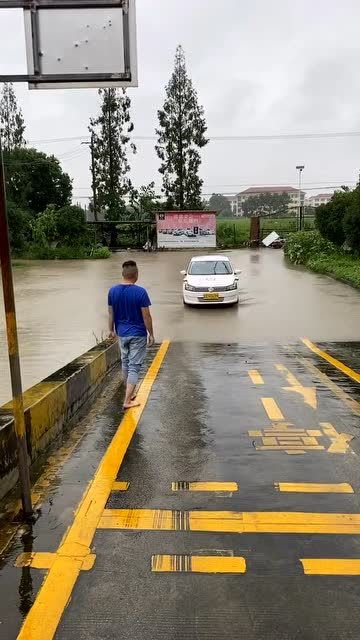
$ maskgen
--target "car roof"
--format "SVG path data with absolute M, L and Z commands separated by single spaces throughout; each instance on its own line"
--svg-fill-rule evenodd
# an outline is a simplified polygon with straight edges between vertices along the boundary
M 216 261 L 222 260 L 225 261 L 230 261 L 230 259 L 226 256 L 217 254 L 215 255 L 196 256 L 191 258 L 191 262 Z

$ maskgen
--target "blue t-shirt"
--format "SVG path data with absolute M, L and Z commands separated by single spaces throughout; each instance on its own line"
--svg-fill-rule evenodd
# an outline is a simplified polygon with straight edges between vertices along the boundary
M 113 311 L 115 328 L 118 336 L 123 337 L 130 337 L 147 336 L 147 332 L 142 315 L 141 309 L 149 307 L 151 303 L 146 290 L 140 286 L 129 284 L 121 284 L 111 287 L 108 296 L 108 305 L 112 307 Z

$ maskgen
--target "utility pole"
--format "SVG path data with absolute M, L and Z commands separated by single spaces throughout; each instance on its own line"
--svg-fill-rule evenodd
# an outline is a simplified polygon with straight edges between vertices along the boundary
M 10 368 L 13 403 L 13 411 L 17 449 L 17 456 L 23 514 L 26 518 L 32 514 L 31 488 L 28 459 L 22 388 L 17 328 L 14 292 L 7 216 L 4 168 L 0 138 L 0 254 L 6 324 L 9 362 Z
M 298 217 L 299 223 L 298 221 L 299 229 L 300 230 L 302 230 L 302 214 L 301 193 L 301 178 L 302 172 L 305 168 L 304 165 L 297 165 L 296 168 L 299 172 L 299 180 L 298 201 L 298 206 L 299 208 Z
M 82 142 L 81 144 L 89 145 L 91 153 L 91 165 L 92 181 L 93 203 L 93 208 L 94 218 L 95 222 L 98 222 L 97 198 L 96 185 L 96 178 L 95 157 L 94 153 L 95 139 L 95 135 L 93 131 L 91 134 L 91 138 L 90 142 Z
M 115 196 L 114 191 L 114 185 L 113 162 L 113 158 L 112 135 L 112 131 L 111 124 L 112 126 L 111 117 L 111 97 L 112 99 L 111 88 L 107 89 L 108 95 L 108 142 L 109 162 L 110 184 L 110 194 L 111 202 L 110 211 L 111 217 L 113 217 L 114 209 Z

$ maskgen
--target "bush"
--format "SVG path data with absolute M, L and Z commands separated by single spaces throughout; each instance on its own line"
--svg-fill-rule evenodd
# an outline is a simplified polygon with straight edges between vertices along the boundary
M 285 252 L 288 258 L 296 264 L 302 264 L 314 272 L 324 274 L 335 278 L 353 286 L 360 288 L 360 261 L 356 256 L 343 252 L 334 245 L 321 237 L 317 232 L 300 232 L 290 235 L 285 247 Z
M 321 237 L 321 235 L 316 231 L 304 231 L 291 234 L 288 237 L 285 246 L 285 255 L 295 264 L 306 264 L 308 260 L 313 254 L 330 253 L 336 251 L 335 245 Z
M 54 248 L 35 245 L 31 245 L 27 250 L 20 255 L 26 259 L 51 260 L 58 260 L 93 259 L 101 259 L 110 258 L 111 252 L 105 247 L 94 248 L 92 247 L 60 247 Z
M 316 226 L 322 236 L 337 246 L 342 246 L 345 240 L 344 217 L 353 200 L 353 191 L 345 190 L 336 192 L 328 204 L 321 205 L 317 207 L 315 212 L 316 222 Z
M 109 247 L 99 247 L 92 251 L 90 255 L 91 258 L 96 259 L 106 259 L 110 257 L 111 255 L 111 251 L 107 248 Z

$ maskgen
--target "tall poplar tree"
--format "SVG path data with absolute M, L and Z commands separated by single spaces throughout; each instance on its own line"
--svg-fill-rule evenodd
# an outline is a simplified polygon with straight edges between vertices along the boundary
M 158 138 L 158 143 L 155 148 L 161 163 L 159 171 L 163 177 L 163 191 L 167 197 L 169 206 L 174 206 L 180 209 L 198 209 L 202 208 L 201 195 L 201 189 L 203 182 L 199 176 L 199 169 L 201 162 L 199 149 L 205 146 L 208 141 L 205 136 L 206 126 L 203 107 L 199 105 L 197 93 L 187 73 L 184 52 L 180 44 L 176 50 L 174 71 L 165 90 L 166 96 L 163 108 L 158 111 L 159 126 L 156 131 Z
M 94 174 L 93 184 L 96 190 L 96 200 L 98 211 L 104 211 L 106 220 L 119 220 L 126 210 L 124 196 L 131 194 L 132 184 L 128 175 L 130 170 L 129 153 L 136 153 L 136 148 L 129 138 L 134 127 L 130 115 L 131 101 L 125 90 L 111 89 L 99 89 L 99 93 L 102 98 L 99 117 L 90 120 L 89 130 L 93 135 L 93 157 L 92 170 Z
M 24 137 L 25 125 L 21 109 L 18 106 L 15 92 L 12 83 L 4 83 L 2 89 L 0 96 L 0 123 L 1 137 L 3 149 L 6 152 L 25 146 L 25 141 Z

